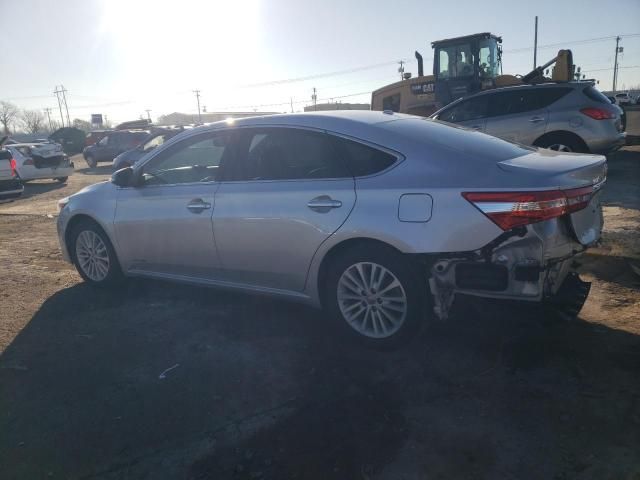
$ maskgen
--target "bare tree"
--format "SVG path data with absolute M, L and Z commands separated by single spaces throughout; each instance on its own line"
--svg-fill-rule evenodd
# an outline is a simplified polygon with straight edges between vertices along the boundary
M 84 131 L 87 132 L 91 131 L 91 125 L 88 121 L 77 118 L 73 120 L 72 124 L 74 127 Z
M 13 104 L 9 102 L 4 101 L 0 101 L 0 123 L 2 124 L 5 135 L 10 133 L 9 127 L 14 121 L 18 113 L 18 108 Z
M 25 110 L 21 112 L 20 119 L 24 128 L 29 133 L 34 134 L 40 132 L 44 130 L 45 123 L 45 119 L 43 114 L 39 111 L 35 110 Z

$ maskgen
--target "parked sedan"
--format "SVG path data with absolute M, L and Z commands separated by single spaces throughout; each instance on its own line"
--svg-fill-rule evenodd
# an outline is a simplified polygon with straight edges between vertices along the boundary
M 63 151 L 62 147 L 57 143 L 22 143 L 9 145 L 6 147 L 11 153 L 15 162 L 15 166 L 18 177 L 23 181 L 39 179 L 54 179 L 63 183 L 74 173 L 74 164 Z
M 432 118 L 461 125 L 508 140 L 528 145 L 566 152 L 574 152 L 608 154 L 624 146 L 626 139 L 621 109 L 613 104 L 589 82 L 566 82 L 511 86 L 486 91 L 463 98 L 446 106 L 434 114 Z
M 24 189 L 23 184 L 17 176 L 15 168 L 15 161 L 12 157 L 12 154 L 1 145 L 6 138 L 5 136 L 0 142 L 0 203 L 12 200 L 21 196 Z
M 526 148 L 480 133 L 423 118 L 384 112 L 343 111 L 248 118 L 194 128 L 158 147 L 134 167 L 117 171 L 110 182 L 95 184 L 59 202 L 58 235 L 64 258 L 73 263 L 86 283 L 103 286 L 120 284 L 123 275 L 155 278 L 242 290 L 304 302 L 324 309 L 335 325 L 364 342 L 383 347 L 397 344 L 411 336 L 424 321 L 435 316 L 445 319 L 456 294 L 535 302 L 553 302 L 574 315 L 581 307 L 589 288 L 572 271 L 574 257 L 598 241 L 603 223 L 599 193 L 606 175 L 606 158 L 598 155 L 581 155 Z

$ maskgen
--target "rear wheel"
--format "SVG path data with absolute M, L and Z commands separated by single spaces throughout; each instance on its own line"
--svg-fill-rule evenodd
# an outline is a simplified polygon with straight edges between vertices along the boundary
M 54 179 L 60 183 L 64 183 L 68 180 L 68 176 L 63 176 L 65 177 L 57 177 Z
M 94 168 L 97 166 L 97 162 L 94 156 L 90 154 L 85 157 L 85 159 L 87 164 L 90 168 Z
M 580 138 L 574 135 L 559 133 L 551 133 L 543 136 L 534 143 L 534 146 L 562 152 L 588 153 L 588 148 Z
M 325 299 L 325 307 L 335 323 L 337 328 L 353 339 L 366 345 L 383 349 L 397 347 L 410 338 L 423 323 L 425 311 L 425 299 L 428 293 L 425 280 L 420 278 L 419 272 L 398 252 L 388 247 L 373 245 L 343 251 L 329 266 L 326 278 Z
M 118 283 L 123 277 L 115 251 L 109 239 L 100 226 L 91 221 L 83 221 L 73 227 L 69 239 L 69 249 L 75 266 L 82 278 L 89 284 L 101 286 L 112 286 Z

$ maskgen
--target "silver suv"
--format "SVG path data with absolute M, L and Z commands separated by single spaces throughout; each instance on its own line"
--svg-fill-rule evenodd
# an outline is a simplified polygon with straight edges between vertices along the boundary
M 448 105 L 434 114 L 431 118 L 461 125 L 514 142 L 567 152 L 594 153 L 606 154 L 616 150 L 625 144 L 625 137 L 622 112 L 589 82 L 569 82 L 511 86 L 483 92 L 459 100 Z

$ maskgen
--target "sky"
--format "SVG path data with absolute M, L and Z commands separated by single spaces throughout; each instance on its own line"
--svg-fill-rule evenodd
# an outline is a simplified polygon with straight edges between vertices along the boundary
M 64 85 L 71 117 L 89 120 L 91 113 L 102 113 L 114 122 L 139 118 L 148 108 L 152 118 L 175 111 L 197 113 L 195 90 L 200 90 L 200 103 L 209 111 L 292 111 L 302 111 L 316 87 L 318 101 L 370 102 L 370 91 L 399 79 L 397 61 L 406 60 L 405 70 L 417 74 L 413 51 L 419 50 L 425 59 L 425 72 L 431 72 L 431 41 L 485 31 L 503 36 L 503 72 L 523 75 L 532 69 L 534 17 L 539 15 L 538 64 L 551 60 L 559 48 L 572 48 L 575 62 L 589 78 L 597 78 L 601 90 L 611 89 L 616 39 L 607 37 L 622 36 L 618 90 L 640 84 L 640 0 L 565 0 L 526 2 L 521 1 L 333 0 L 89 0 L 0 0 L 3 23 L 3 60 L 16 68 L 4 69 L 0 79 L 0 98 L 27 109 L 53 108 L 54 117 L 59 119 L 58 104 L 53 92 L 56 86 Z

